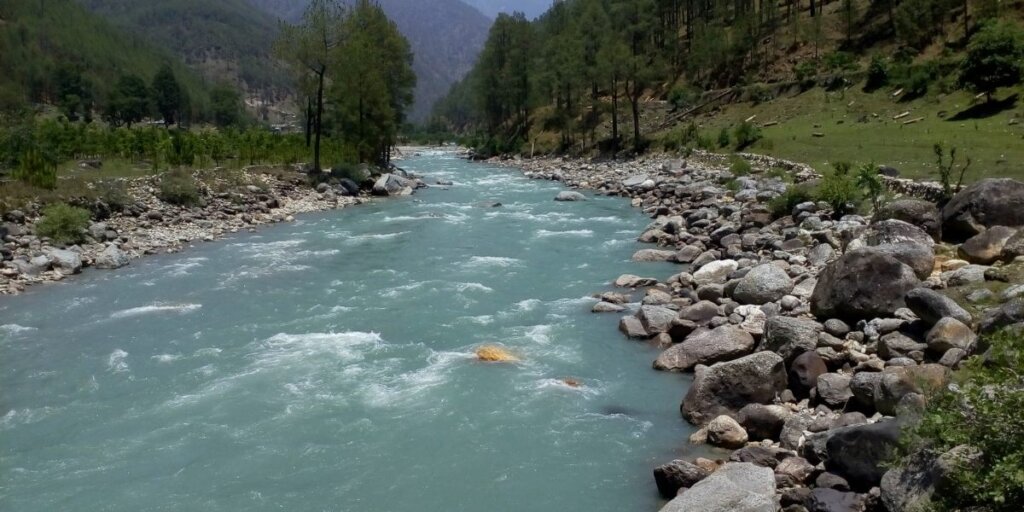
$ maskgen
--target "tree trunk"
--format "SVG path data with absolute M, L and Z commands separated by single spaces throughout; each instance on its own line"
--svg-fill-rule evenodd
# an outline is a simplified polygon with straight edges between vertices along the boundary
M 320 159 L 321 155 L 322 118 L 323 112 L 323 101 L 324 79 L 325 70 L 321 69 L 318 75 L 318 82 L 316 112 L 316 117 L 314 129 L 315 133 L 314 154 L 314 171 L 321 172 L 321 163 Z
M 626 91 L 630 102 L 633 124 L 634 138 L 633 143 L 634 151 L 638 154 L 640 153 L 641 145 L 641 132 L 639 122 L 639 101 L 641 92 L 637 83 L 634 81 L 631 89 L 627 80 Z
M 307 103 L 305 119 L 305 141 L 307 149 L 312 145 L 312 126 L 314 117 L 312 103 L 312 98 L 307 97 Z
M 612 83 L 612 139 L 613 141 L 612 146 L 614 151 L 617 152 L 619 148 L 618 145 L 619 138 L 618 121 L 618 98 L 619 94 L 617 77 L 614 77 Z

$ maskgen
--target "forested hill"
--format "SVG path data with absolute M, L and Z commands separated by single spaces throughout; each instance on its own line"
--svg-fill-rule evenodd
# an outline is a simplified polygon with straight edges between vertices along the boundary
M 272 56 L 272 46 L 278 30 L 277 20 L 263 11 L 253 9 L 243 0 L 78 0 L 85 6 L 121 28 L 158 46 L 172 51 L 211 80 L 233 82 L 240 87 L 267 98 L 282 97 L 291 87 L 291 81 L 282 68 L 276 65 Z
M 500 13 L 505 13 L 510 14 L 517 11 L 524 13 L 526 17 L 531 19 L 540 15 L 552 6 L 553 0 L 465 0 L 465 2 L 475 7 L 485 14 L 491 17 L 495 17 Z
M 486 38 L 491 20 L 469 5 L 459 0 L 378 0 L 381 6 L 390 19 L 394 20 L 405 37 L 409 40 L 415 56 L 413 67 L 418 79 L 415 94 L 415 102 L 409 116 L 413 121 L 426 119 L 432 105 L 448 91 L 452 84 L 469 72 Z M 252 4 L 281 19 L 294 23 L 301 15 L 309 0 L 246 0 Z
M 134 75 L 149 81 L 164 63 L 169 63 L 192 103 L 192 108 L 201 109 L 208 100 L 207 86 L 197 75 L 170 53 L 154 47 L 138 37 L 120 30 L 104 20 L 91 14 L 72 0 L 4 0 L 0 5 L 0 111 L 19 108 L 29 102 L 57 104 L 71 100 L 97 104 L 110 95 L 121 76 Z

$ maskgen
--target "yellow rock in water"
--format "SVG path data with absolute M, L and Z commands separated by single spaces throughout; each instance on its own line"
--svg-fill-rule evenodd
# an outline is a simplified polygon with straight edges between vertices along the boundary
M 477 348 L 475 352 L 479 360 L 489 362 L 516 362 L 520 359 L 504 348 L 499 346 L 490 345 L 486 345 Z

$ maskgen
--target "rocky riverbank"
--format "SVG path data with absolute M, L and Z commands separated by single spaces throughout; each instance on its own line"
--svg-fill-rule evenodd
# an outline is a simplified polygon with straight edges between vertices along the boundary
M 84 235 L 85 243 L 65 247 L 35 233 L 35 226 L 42 216 L 43 205 L 35 204 L 25 209 L 6 212 L 0 224 L 0 257 L 0 295 L 21 293 L 27 286 L 61 280 L 86 268 L 115 269 L 129 264 L 131 260 L 147 255 L 178 252 L 196 243 L 211 241 L 232 233 L 255 230 L 259 225 L 293 221 L 296 214 L 342 208 L 362 203 L 372 196 L 407 195 L 424 185 L 422 181 L 400 172 L 386 174 L 362 184 L 343 179 L 328 179 L 314 187 L 309 186 L 309 177 L 298 169 L 277 169 L 253 167 L 231 177 L 230 184 L 218 179 L 197 181 L 202 206 L 182 206 L 162 201 L 159 196 L 159 176 L 123 180 L 126 197 L 123 205 L 114 207 L 98 199 L 79 205 L 91 210 L 93 218 Z
M 1024 321 L 1024 260 L 1024 183 L 1011 180 L 984 180 L 961 191 L 941 208 L 929 201 L 898 197 L 870 215 L 836 215 L 826 203 L 804 202 L 785 212 L 769 209 L 769 202 L 795 183 L 817 179 L 813 168 L 762 157 L 752 159 L 753 173 L 735 177 L 722 156 L 700 155 L 688 160 L 656 156 L 629 162 L 596 163 L 558 159 L 503 161 L 521 169 L 531 178 L 557 180 L 570 187 L 628 198 L 654 220 L 638 238 L 656 247 L 636 252 L 636 261 L 667 261 L 679 264 L 679 272 L 664 280 L 623 274 L 613 282 L 622 292 L 605 292 L 594 308 L 595 313 L 625 313 L 619 327 L 626 337 L 653 342 L 665 349 L 652 364 L 656 370 L 693 373 L 689 389 L 679 406 L 682 417 L 700 429 L 688 442 L 709 444 L 724 450 L 721 459 L 673 460 L 653 470 L 659 492 L 669 501 L 663 511 L 901 511 L 926 501 L 942 477 L 927 466 L 887 469 L 903 426 L 922 410 L 930 393 L 945 387 L 962 360 L 979 351 L 979 335 Z M 558 200 L 583 200 L 582 196 L 566 192 Z M 899 181 L 899 190 L 915 190 Z

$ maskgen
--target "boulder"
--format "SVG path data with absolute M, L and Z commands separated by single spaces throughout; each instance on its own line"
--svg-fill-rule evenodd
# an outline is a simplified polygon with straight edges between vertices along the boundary
M 647 332 L 640 320 L 634 316 L 626 316 L 621 318 L 619 325 L 619 330 L 629 338 L 644 339 L 649 338 L 653 335 Z
M 707 437 L 708 444 L 728 449 L 737 449 L 742 447 L 748 442 L 748 434 L 738 422 L 729 416 L 721 415 L 710 421 L 706 427 Z
M 619 304 L 616 304 L 602 300 L 594 304 L 592 308 L 592 312 L 597 313 L 602 313 L 621 312 L 626 310 L 626 307 Z
M 971 263 L 989 265 L 1002 258 L 1005 247 L 1007 243 L 1018 230 L 998 225 L 989 228 L 965 241 L 958 249 L 959 257 Z
M 632 274 L 626 274 L 619 276 L 614 282 L 615 287 L 634 288 L 656 285 L 658 281 L 653 278 L 640 277 Z
M 885 244 L 871 247 L 877 252 L 889 255 L 913 269 L 915 275 L 920 279 L 926 279 L 933 273 L 935 264 L 935 258 L 933 248 L 917 243 L 902 243 L 898 244 Z
M 876 222 L 870 226 L 862 236 L 866 244 L 870 246 L 906 244 L 919 244 L 931 248 L 934 244 L 934 240 L 925 230 L 918 226 L 901 220 L 889 219 Z
M 677 496 L 680 489 L 689 488 L 710 475 L 711 472 L 690 462 L 682 460 L 674 460 L 669 463 L 656 467 L 653 471 L 656 484 L 661 496 L 666 499 L 671 499 Z
M 651 249 L 641 249 L 632 256 L 632 260 L 636 262 L 661 262 L 670 261 L 675 255 L 674 251 Z
M 955 287 L 967 285 L 975 283 L 981 283 L 985 281 L 985 274 L 989 267 L 980 265 L 970 264 L 942 274 L 941 279 L 950 287 Z
M 905 459 L 903 464 L 894 467 L 884 474 L 880 483 L 881 501 L 888 511 L 904 511 L 927 510 L 931 508 L 931 498 L 937 490 L 957 491 L 949 486 L 954 483 L 948 478 L 957 468 L 977 468 L 982 461 L 980 451 L 966 445 L 960 445 L 937 457 L 932 453 L 925 451 L 913 454 Z
M 889 461 L 899 441 L 900 431 L 899 424 L 893 420 L 884 420 L 877 423 L 834 429 L 817 435 L 825 435 L 824 460 L 826 469 L 846 479 L 854 490 L 864 492 L 879 484 L 885 471 L 885 463 Z
M 980 323 L 979 334 L 989 334 L 1005 327 L 1014 327 L 1018 328 L 1024 326 L 1024 298 L 1016 298 L 1005 303 L 998 307 L 986 311 L 984 317 Z
M 771 469 L 760 467 L 750 463 L 729 462 L 713 473 L 697 483 L 661 508 L 661 512 L 776 512 L 774 473 Z
M 825 487 L 820 487 L 812 490 L 807 501 L 807 512 L 863 512 L 865 509 L 865 500 L 864 496 L 853 492 L 847 492 Z
M 812 349 L 801 354 L 794 359 L 790 365 L 789 376 L 789 384 L 791 389 L 799 396 L 806 397 L 809 390 L 817 386 L 817 382 L 819 377 L 828 371 L 826 364 L 822 358 Z
M 711 330 L 702 330 L 692 333 L 682 342 L 672 346 L 661 353 L 653 364 L 656 369 L 668 371 L 684 371 L 692 368 L 699 364 L 708 365 L 723 361 L 728 361 L 750 353 L 754 349 L 755 342 L 751 334 L 734 325 L 727 324 Z
M 637 317 L 640 321 L 645 331 L 650 335 L 661 333 L 668 332 L 671 326 L 672 322 L 677 316 L 677 312 L 664 306 L 659 306 L 645 305 L 640 307 Z
M 372 194 L 380 196 L 391 196 L 403 194 L 405 189 L 411 186 L 409 180 L 395 174 L 388 173 L 381 175 L 372 187 Z
M 976 339 L 976 336 L 972 329 L 957 319 L 950 317 L 945 317 L 935 324 L 926 336 L 926 341 L 929 350 L 937 354 L 943 354 L 954 348 L 962 350 L 966 352 L 970 352 Z
M 900 332 L 891 332 L 879 338 L 877 349 L 878 354 L 882 359 L 887 360 L 899 357 L 910 357 L 913 352 L 922 352 L 927 348 L 926 344 L 919 342 L 912 338 Z
M 823 330 L 822 325 L 812 320 L 780 316 L 773 316 L 766 321 L 764 328 L 764 333 L 758 349 L 776 352 L 789 364 L 799 355 L 808 351 L 813 351 L 816 347 L 819 333 Z
M 817 317 L 834 318 L 850 321 L 880 317 L 891 317 L 899 309 L 905 307 L 904 297 L 908 291 L 919 286 L 920 282 L 911 268 L 889 255 L 867 248 L 850 251 L 829 265 L 821 272 L 811 297 L 811 310 Z
M 882 372 L 875 372 L 863 371 L 854 374 L 851 379 L 850 384 L 851 391 L 858 404 L 864 407 L 874 408 L 875 402 L 875 391 L 878 386 L 883 374 Z
M 969 325 L 973 320 L 971 314 L 950 298 L 936 291 L 922 287 L 910 290 L 905 297 L 905 304 L 916 316 L 929 325 L 934 325 L 941 319 L 945 317 L 951 317 Z
M 83 264 L 79 253 L 73 251 L 60 249 L 51 249 L 46 252 L 47 257 L 51 260 L 53 268 L 59 270 L 64 274 L 76 274 L 81 272 Z
M 941 215 L 936 205 L 928 201 L 913 199 L 899 199 L 888 203 L 880 207 L 874 216 L 874 221 L 893 219 L 905 222 L 921 228 L 936 242 L 941 241 L 941 234 L 942 220 Z
M 695 372 L 695 377 L 681 405 L 681 411 L 684 417 L 693 424 L 703 424 L 720 415 L 734 413 L 750 403 L 770 404 L 785 388 L 787 379 L 784 362 L 780 355 L 770 352 L 759 352 L 733 361 L 721 362 L 710 366 L 698 365 Z
M 1006 178 L 991 178 L 978 181 L 956 194 L 942 209 L 943 237 L 954 242 L 962 242 L 982 232 L 987 228 L 998 225 L 1013 227 L 1024 225 L 1024 182 Z
M 123 251 L 115 245 L 109 245 L 93 259 L 93 267 L 100 269 L 113 269 L 120 268 L 129 264 L 130 259 L 127 253 Z
M 853 396 L 850 384 L 851 378 L 850 376 L 837 373 L 826 373 L 819 376 L 816 389 L 818 398 L 820 401 L 834 408 L 842 408 Z
M 1009 261 L 1021 256 L 1024 256 L 1024 230 L 1018 230 L 1015 234 L 1008 239 L 1004 245 L 1003 250 L 1002 259 Z
M 746 431 L 750 440 L 757 441 L 768 439 L 773 440 L 778 438 L 786 421 L 794 414 L 787 408 L 780 405 L 750 404 L 740 409 L 737 415 L 737 420 Z
M 728 276 L 738 268 L 738 263 L 733 260 L 716 260 L 708 263 L 700 267 L 693 275 L 694 280 L 697 285 L 716 284 L 721 284 L 725 282 Z
M 794 283 L 785 270 L 774 264 L 763 264 L 750 269 L 745 276 L 741 278 L 733 291 L 732 297 L 742 304 L 761 304 L 778 301 L 793 290 Z
M 797 485 L 801 485 L 808 481 L 812 475 L 816 472 L 816 468 L 805 459 L 798 456 L 793 456 L 782 460 L 774 469 L 778 482 L 780 478 L 791 486 Z
M 555 201 L 566 202 L 585 201 L 586 197 L 581 193 L 574 191 L 563 191 L 558 193 L 554 199 Z

